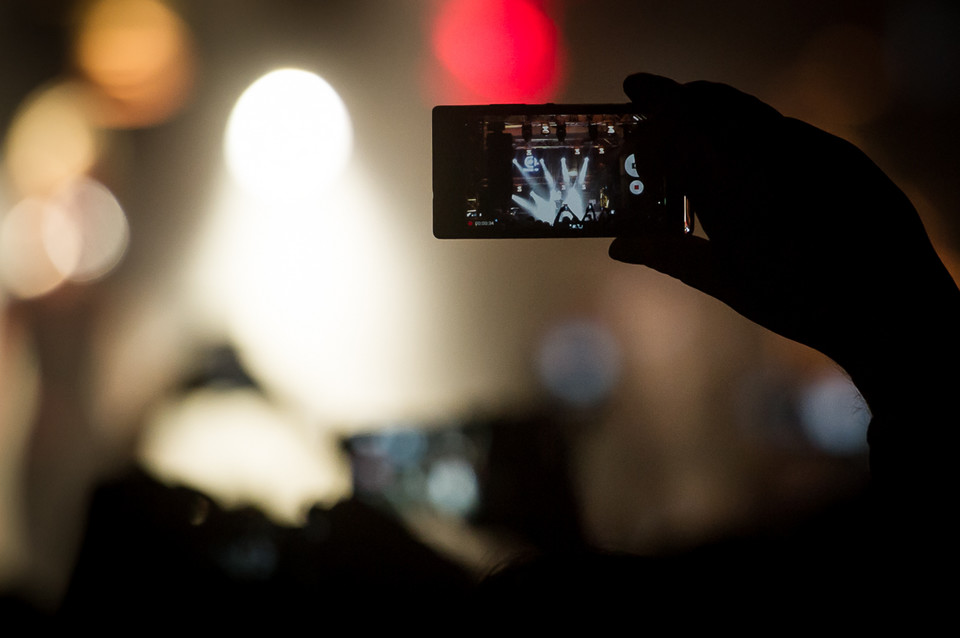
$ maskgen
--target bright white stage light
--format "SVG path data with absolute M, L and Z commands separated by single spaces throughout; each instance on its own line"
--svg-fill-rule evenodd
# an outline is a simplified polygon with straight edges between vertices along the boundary
M 319 76 L 303 70 L 281 69 L 267 74 L 252 84 L 239 98 L 228 121 L 225 148 L 228 165 L 235 179 L 242 185 L 267 200 L 295 201 L 310 197 L 338 178 L 350 159 L 353 143 L 352 125 L 346 107 L 337 92 Z
M 424 349 L 432 340 L 424 313 L 431 305 L 421 297 L 423 276 L 412 269 L 387 214 L 393 204 L 376 194 L 376 183 L 364 177 L 362 167 L 350 166 L 338 183 L 313 201 L 275 206 L 227 186 L 199 246 L 198 262 L 191 272 L 199 315 L 224 328 L 251 372 L 273 396 L 325 423 L 348 429 L 430 414 L 439 398 L 460 396 L 423 377 L 428 353 Z

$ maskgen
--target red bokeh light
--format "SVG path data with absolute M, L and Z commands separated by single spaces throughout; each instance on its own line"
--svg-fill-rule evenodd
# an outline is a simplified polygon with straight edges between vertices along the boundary
M 435 55 L 446 70 L 466 89 L 482 101 L 497 102 L 543 102 L 551 98 L 560 84 L 562 53 L 556 26 L 540 7 L 528 0 L 449 0 L 440 10 L 433 27 L 432 38 Z

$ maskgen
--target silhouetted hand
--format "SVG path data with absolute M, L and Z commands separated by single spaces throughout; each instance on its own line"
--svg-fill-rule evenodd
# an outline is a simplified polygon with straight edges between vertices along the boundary
M 659 76 L 637 74 L 626 79 L 625 92 L 649 116 L 648 151 L 661 159 L 668 179 L 686 193 L 709 240 L 690 236 L 645 236 L 616 238 L 609 250 L 613 259 L 647 265 L 721 300 L 746 317 L 782 335 L 818 349 L 845 367 L 867 394 L 873 390 L 863 368 L 873 368 L 879 353 L 901 357 L 893 338 L 909 341 L 904 347 L 912 350 L 919 329 L 930 330 L 947 311 L 957 318 L 958 292 L 932 247 L 917 214 L 907 197 L 856 146 L 802 122 L 784 116 L 760 101 L 725 85 L 697 81 L 683 85 Z
M 915 516 L 945 511 L 942 501 L 954 498 L 957 409 L 954 396 L 960 383 L 960 291 L 938 258 L 910 201 L 874 163 L 852 144 L 780 113 L 756 99 L 725 85 L 697 82 L 682 85 L 663 77 L 639 74 L 625 80 L 625 92 L 649 117 L 645 141 L 649 152 L 662 163 L 667 179 L 687 195 L 707 237 L 654 235 L 616 238 L 609 248 L 613 259 L 650 266 L 722 301 L 746 317 L 782 335 L 820 350 L 844 367 L 868 403 L 874 416 L 869 433 L 872 472 L 896 506 L 891 520 L 909 521 Z

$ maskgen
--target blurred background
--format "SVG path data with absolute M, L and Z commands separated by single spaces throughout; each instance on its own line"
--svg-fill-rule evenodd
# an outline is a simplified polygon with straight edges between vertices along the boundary
M 956 276 L 960 191 L 955 153 L 960 137 L 960 7 L 946 0 L 872 2 L 861 0 L 628 2 L 624 0 L 1 0 L 0 22 L 0 587 L 44 609 L 57 609 L 74 578 L 78 555 L 110 565 L 111 532 L 131 543 L 148 531 L 155 556 L 218 519 L 224 526 L 181 555 L 207 556 L 225 579 L 271 583 L 289 553 L 348 541 L 329 531 L 342 524 L 400 535 L 471 580 L 524 552 L 589 547 L 644 553 L 670 551 L 757 528 L 786 525 L 861 489 L 866 475 L 864 434 L 870 413 L 839 369 L 819 354 L 765 332 L 719 303 L 651 271 L 609 261 L 606 240 L 439 241 L 431 237 L 431 107 L 447 103 L 624 101 L 621 80 L 634 71 L 728 83 L 860 146 L 909 194 L 945 262 Z M 162 509 L 167 493 L 183 496 L 184 508 Z M 347 575 L 328 568 L 333 589 Z M 156 530 L 181 515 L 184 527 Z

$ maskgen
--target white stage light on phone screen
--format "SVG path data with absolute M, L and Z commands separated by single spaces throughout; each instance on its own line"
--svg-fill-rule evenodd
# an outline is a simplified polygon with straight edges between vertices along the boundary
M 321 191 L 341 174 L 351 156 L 353 141 L 352 125 L 346 107 L 337 92 L 323 79 L 310 72 L 294 69 L 280 69 L 267 74 L 252 84 L 239 98 L 228 121 L 225 148 L 228 165 L 235 179 L 245 188 L 268 200 L 295 201 L 310 197 Z

